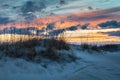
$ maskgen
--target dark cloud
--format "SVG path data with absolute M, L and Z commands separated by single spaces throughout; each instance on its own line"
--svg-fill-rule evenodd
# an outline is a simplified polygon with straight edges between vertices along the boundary
M 91 24 L 88 23 L 83 25 L 82 24 L 81 29 L 87 29 L 87 27 Z
M 37 11 L 41 11 L 42 9 L 46 8 L 46 4 L 45 6 L 44 2 L 40 1 L 28 1 L 24 3 L 21 8 L 22 16 L 24 16 L 25 20 L 34 20 L 36 17 L 36 15 L 32 14 Z
M 102 34 L 108 34 L 110 36 L 115 36 L 120 37 L 120 31 L 115 31 L 111 32 L 102 32 Z
M 89 10 L 93 10 L 93 7 L 89 6 L 88 8 Z
M 53 30 L 55 26 L 55 24 L 53 23 L 49 24 L 48 23 L 46 30 Z
M 68 28 L 65 30 L 69 30 L 72 31 L 77 30 L 77 26 L 72 26 Z
M 0 17 L 0 24 L 6 24 L 11 22 L 15 22 L 14 21 L 9 19 L 10 18 L 4 17 Z
M 108 34 L 111 36 L 116 36 L 120 37 L 120 31 L 115 31 L 117 32 L 109 32 Z
M 27 14 L 29 12 L 41 11 L 42 9 L 46 8 L 45 4 L 42 2 L 36 2 L 32 1 L 28 1 L 22 6 L 21 11 L 25 14 Z
M 58 30 L 53 30 L 50 32 L 49 32 L 48 36 L 57 36 L 65 31 L 65 29 L 56 29 Z
M 119 22 L 115 20 L 111 20 L 113 21 L 109 21 L 102 23 L 98 24 L 98 26 L 100 26 L 102 28 L 120 28 L 120 22 Z

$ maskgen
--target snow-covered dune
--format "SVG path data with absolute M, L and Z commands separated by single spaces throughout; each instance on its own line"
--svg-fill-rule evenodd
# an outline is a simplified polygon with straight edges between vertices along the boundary
M 99 53 L 100 54 L 93 52 L 93 54 L 90 53 L 85 51 L 79 51 L 74 48 L 73 51 L 75 55 L 80 58 L 80 59 L 75 62 L 69 63 L 64 63 L 51 62 L 50 60 L 48 64 L 47 62 L 47 68 L 43 67 L 42 64 L 38 64 L 26 61 L 22 59 L 18 59 L 4 58 L 0 60 L 0 80 L 42 80 L 40 79 L 45 80 L 81 80 L 79 79 L 86 80 L 106 80 L 104 79 L 111 80 L 119 80 L 120 78 L 120 64 L 119 59 L 120 61 L 120 56 L 119 52 L 115 52 L 109 53 L 104 52 L 103 51 L 104 55 Z M 65 52 L 64 54 L 66 54 Z

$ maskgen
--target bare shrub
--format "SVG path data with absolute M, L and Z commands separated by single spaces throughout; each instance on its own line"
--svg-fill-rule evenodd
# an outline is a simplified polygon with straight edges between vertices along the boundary
M 14 58 L 22 58 L 28 61 L 34 61 L 32 62 L 38 61 L 35 63 L 39 62 L 40 59 L 35 60 L 37 59 L 35 58 L 44 58 L 55 61 L 60 62 L 65 61 L 63 62 L 68 61 L 74 61 L 76 60 L 76 56 L 71 54 L 68 54 L 63 52 L 61 52 L 65 54 L 60 55 L 59 51 L 66 50 L 64 51 L 70 52 L 69 49 L 70 49 L 70 45 L 66 43 L 66 42 L 62 40 L 48 39 L 41 39 L 43 40 L 35 39 L 31 39 L 33 40 L 22 41 L 24 42 L 19 42 L 8 44 L 8 43 L 0 45 L 0 51 L 3 51 L 4 52 L 6 56 Z M 43 48 L 45 49 L 41 49 L 36 51 L 36 47 Z
M 90 45 L 86 44 L 81 44 L 81 49 L 84 50 L 89 50 L 90 49 Z
M 54 49 L 49 47 L 49 48 L 46 49 L 46 50 L 39 52 L 39 56 L 40 55 L 51 60 L 57 61 L 59 58 L 60 57 L 58 52 Z
M 55 49 L 61 50 L 65 49 L 63 50 L 69 50 L 70 49 L 69 44 L 68 45 L 65 41 L 61 40 L 51 39 L 48 39 L 44 40 L 44 46 L 47 47 L 51 47 Z
M 96 45 L 82 44 L 81 47 L 82 50 L 93 51 L 99 52 L 106 51 L 111 52 L 112 51 L 116 51 L 120 49 L 120 45 L 118 44 L 111 44 L 98 46 Z

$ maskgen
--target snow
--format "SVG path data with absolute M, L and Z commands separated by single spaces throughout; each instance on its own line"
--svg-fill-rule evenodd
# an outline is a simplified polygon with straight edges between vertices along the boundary
M 72 50 L 77 57 L 79 57 L 79 59 L 77 61 L 69 63 L 64 63 L 53 62 L 49 61 L 49 63 L 39 63 L 39 64 L 31 62 L 26 61 L 22 59 L 14 59 L 6 57 L 3 57 L 0 61 L 0 80 L 81 80 L 79 79 L 86 80 L 119 80 L 120 78 L 120 66 L 120 56 L 119 52 L 107 52 L 99 53 L 93 52 L 91 53 L 86 51 L 82 51 L 78 50 L 74 47 Z M 46 66 L 48 67 L 43 67 L 44 64 L 48 65 Z M 64 50 L 63 52 L 65 52 Z

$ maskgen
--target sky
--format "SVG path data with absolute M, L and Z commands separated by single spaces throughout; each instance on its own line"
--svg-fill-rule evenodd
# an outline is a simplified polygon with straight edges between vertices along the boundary
M 98 19 L 99 18 L 101 19 L 102 17 L 106 18 L 110 17 L 114 18 L 119 17 L 120 5 L 120 0 L 65 0 L 65 4 L 64 5 L 60 5 L 60 0 L 51 0 L 53 1 L 49 0 L 18 0 L 20 1 L 16 0 L 0 0 L 0 17 L 6 17 L 10 19 L 11 20 L 20 21 L 25 20 L 25 19 L 28 15 L 29 14 L 35 17 L 35 18 L 39 18 L 43 17 L 42 18 L 51 16 L 51 14 L 58 15 L 65 15 L 63 14 L 67 15 L 77 13 L 79 13 L 80 16 L 83 16 L 83 17 L 86 21 L 90 16 L 92 16 L 91 18 L 95 19 L 96 18 Z M 24 14 L 21 9 L 24 9 L 22 8 L 27 6 L 25 4 L 29 1 L 31 1 L 35 3 L 34 5 L 36 6 L 37 5 L 37 6 L 41 4 L 41 1 L 46 7 L 41 11 L 37 10 L 33 12 L 31 11 L 28 12 L 27 16 L 22 14 Z M 27 9 L 31 8 L 28 5 Z M 81 14 L 83 13 L 84 15 L 85 16 L 81 15 Z M 84 17 L 89 17 L 87 19 Z M 85 11 L 87 14 L 84 13 Z M 41 6 L 38 7 L 41 8 Z M 37 2 L 38 4 L 36 4 Z M 97 12 L 94 12 L 95 11 Z
M 0 28 L 1 30 L 7 28 L 14 27 L 19 28 L 23 28 L 34 27 L 38 29 L 42 29 L 47 27 L 49 23 L 50 24 L 54 24 L 55 29 L 61 29 L 68 28 L 72 26 L 78 27 L 78 25 L 80 26 L 88 24 L 90 25 L 85 29 L 87 29 L 86 33 L 88 30 L 92 30 L 102 29 L 104 28 L 100 26 L 99 25 L 99 24 L 104 25 L 104 22 L 107 27 L 103 27 L 106 28 L 112 28 L 115 33 L 114 28 L 119 28 L 120 22 L 120 0 L 65 0 L 65 2 L 64 4 L 60 4 L 60 0 L 0 0 Z M 106 37 L 106 40 L 108 40 L 108 37 L 113 33 L 110 33 L 110 35 L 106 32 L 105 35 L 101 34 L 95 34 L 97 35 L 101 35 Z M 116 29 L 118 35 L 120 31 L 120 30 Z M 108 30 L 102 30 L 101 33 L 107 31 Z M 115 40 L 119 39 L 117 34 L 117 38 L 114 38 Z M 75 32 L 74 32 L 74 33 L 78 34 Z M 111 37 L 112 40 L 113 37 Z M 93 32 L 95 31 L 91 31 Z M 80 34 L 79 36 L 81 36 Z M 98 39 L 97 37 L 96 39 Z M 109 26 L 111 27 L 108 27 Z

